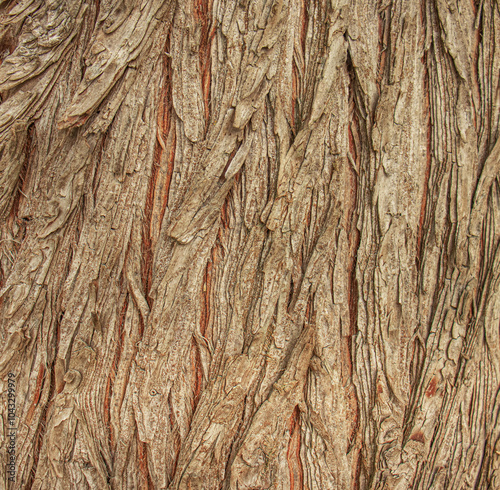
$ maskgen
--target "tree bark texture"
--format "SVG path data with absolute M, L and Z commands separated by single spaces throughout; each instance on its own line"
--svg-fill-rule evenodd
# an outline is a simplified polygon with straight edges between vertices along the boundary
M 14 0 L 1 2 L 0 77 L 0 371 L 2 387 L 2 450 L 0 474 L 5 487 L 45 489 L 500 489 L 500 130 L 500 13 L 498 0 Z M 16 432 L 15 482 L 8 480 L 8 378 L 15 377 Z

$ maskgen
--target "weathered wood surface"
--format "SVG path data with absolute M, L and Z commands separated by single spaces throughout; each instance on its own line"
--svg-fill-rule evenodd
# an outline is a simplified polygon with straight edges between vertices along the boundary
M 0 40 L 0 370 L 3 395 L 0 478 L 12 488 L 57 489 L 122 489 L 145 488 L 198 489 L 500 489 L 500 153 L 499 134 L 500 12 L 497 0 L 100 0 L 15 0 L 0 2 L 2 30 Z M 7 481 L 7 374 L 16 376 L 16 482 Z

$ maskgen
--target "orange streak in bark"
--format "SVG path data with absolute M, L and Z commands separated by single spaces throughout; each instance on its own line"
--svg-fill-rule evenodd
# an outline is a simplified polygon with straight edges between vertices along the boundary
M 159 231 L 168 203 L 170 187 L 173 173 L 176 145 L 176 138 L 175 121 L 172 117 L 173 110 L 171 88 L 171 78 L 172 70 L 170 58 L 165 57 L 164 69 L 165 75 L 165 79 L 164 88 L 162 94 L 161 106 L 158 118 L 158 125 L 160 129 L 158 135 L 161 141 L 157 141 L 157 149 L 159 153 L 154 163 L 159 164 L 163 151 L 168 151 L 167 170 L 164 181 L 159 181 L 156 186 L 155 195 L 159 194 L 161 197 L 161 207 L 158 211 L 154 206 L 153 211 L 153 216 L 158 213 L 159 217 L 155 233 L 152 232 L 155 244 Z M 166 51 L 168 52 L 170 48 L 170 34 L 167 40 Z M 165 147 L 165 142 L 169 143 L 169 147 Z M 153 205 L 158 203 L 156 198 Z
M 113 362 L 112 369 L 110 374 L 107 380 L 104 401 L 104 423 L 105 427 L 109 430 L 109 434 L 110 446 L 114 452 L 115 446 L 115 439 L 112 426 L 110 422 L 110 402 L 112 391 L 112 384 L 114 380 L 115 376 L 116 368 L 114 360 Z
M 300 36 L 300 40 L 303 52 L 304 53 L 305 53 L 306 47 L 306 41 L 307 29 L 309 21 L 309 14 L 308 12 L 309 0 L 302 0 L 302 10 L 301 14 L 302 18 L 302 22 Z
M 162 89 L 162 97 L 158 119 L 158 123 L 162 131 L 163 140 L 165 139 L 171 128 L 172 118 L 171 116 L 173 108 L 171 87 L 172 75 L 172 64 L 171 59 L 168 55 L 163 58 L 163 65 L 164 83 Z M 167 54 L 170 50 L 170 31 L 166 39 L 165 51 Z
M 355 113 L 353 113 L 353 121 L 349 123 L 348 127 L 349 149 L 349 150 L 354 161 L 358 164 L 357 159 L 358 156 L 353 134 L 352 129 L 353 122 L 356 126 L 357 129 L 358 123 L 358 119 Z
M 298 70 L 294 59 L 292 66 L 292 85 L 291 108 L 291 119 L 290 123 L 293 135 L 295 135 L 297 130 L 295 122 L 297 114 L 296 110 L 297 108 L 298 88 L 299 84 L 298 77 Z
M 212 21 L 211 16 L 212 0 L 194 0 L 194 17 L 201 25 L 199 53 L 200 67 L 202 83 L 202 90 L 205 109 L 205 117 L 207 124 L 210 118 L 210 108 L 211 60 L 210 54 L 212 41 L 216 31 L 215 25 L 210 29 Z
M 155 152 L 151 178 L 149 182 L 147 193 L 142 233 L 141 256 L 141 278 L 146 300 L 151 308 L 151 299 L 148 294 L 152 281 L 152 268 L 153 256 L 151 230 L 151 225 L 154 202 L 154 192 L 155 186 L 158 176 L 158 164 L 154 164 L 159 160 L 158 144 L 155 150 Z
M 363 463 L 362 451 L 361 447 L 358 452 L 358 455 L 356 459 L 356 468 L 353 479 L 353 490 L 360 490 L 360 480 Z
M 53 385 L 57 394 L 61 393 L 64 387 L 64 382 L 59 386 L 57 386 L 55 372 L 55 368 L 58 357 L 58 348 L 60 344 L 60 334 L 61 336 L 60 328 L 60 324 L 63 316 L 62 312 L 60 317 L 56 324 L 56 340 L 55 344 L 56 346 L 56 350 L 54 358 L 55 359 L 52 365 L 51 374 L 52 372 L 53 380 L 51 377 L 51 382 L 53 382 Z M 51 405 L 53 400 L 51 399 L 49 403 L 49 407 Z
M 35 477 L 39 459 L 40 452 L 46 430 L 46 421 L 48 409 L 54 396 L 54 382 L 51 382 L 49 386 L 49 394 L 48 398 L 49 402 L 43 407 L 38 424 L 37 430 L 35 435 L 32 449 L 33 459 L 33 463 L 28 480 L 26 483 L 26 488 L 32 488 L 33 482 Z M 41 382 L 42 386 L 45 378 L 46 371 L 45 367 L 41 365 L 37 381 L 37 388 L 40 378 L 40 371 L 42 371 Z M 30 425 L 31 419 L 31 415 L 27 414 L 26 423 Z M 40 396 L 39 394 L 36 402 L 32 405 L 34 406 L 38 403 Z
M 420 442 L 425 443 L 425 438 L 422 432 L 420 431 L 418 431 L 410 437 L 410 440 L 412 440 Z
M 437 390 L 437 381 L 436 377 L 433 377 L 429 384 L 429 385 L 425 393 L 425 395 L 429 398 L 435 395 L 435 394 Z
M 380 383 L 377 383 L 377 392 L 378 394 L 382 394 L 384 392 L 383 387 Z
M 212 260 L 208 260 L 202 283 L 201 300 L 200 331 L 201 336 L 205 336 L 207 330 L 210 314 L 210 299 L 212 276 L 212 270 L 213 264 Z M 194 413 L 199 402 L 203 384 L 203 370 L 200 349 L 195 338 L 192 339 L 191 358 L 191 365 L 193 376 L 193 392 L 192 409 Z M 214 249 L 212 249 L 212 258 L 214 253 Z
M 142 442 L 138 440 L 138 447 L 137 445 L 138 457 L 139 473 L 142 480 L 140 488 L 146 490 L 153 490 L 154 488 L 148 468 L 148 460 L 146 443 Z
M 191 368 L 193 375 L 193 397 L 191 402 L 191 406 L 193 414 L 198 404 L 202 388 L 203 374 L 200 350 L 195 338 L 192 339 L 191 356 Z
M 200 321 L 200 332 L 204 337 L 206 332 L 209 320 L 210 302 L 210 296 L 212 276 L 212 262 L 210 259 L 207 263 L 202 286 L 202 309 Z
M 221 223 L 224 229 L 228 229 L 229 227 L 229 223 L 228 208 L 229 202 L 232 192 L 231 190 L 227 195 L 227 196 L 221 209 Z
M 32 403 L 27 413 L 26 418 L 26 425 L 30 425 L 36 407 L 40 399 L 41 394 L 41 390 L 43 383 L 45 375 L 46 370 L 44 365 L 40 364 L 37 380 L 35 388 L 35 392 Z
M 236 183 L 239 183 L 243 169 L 244 168 L 240 168 L 240 170 L 235 174 L 234 178 Z
M 146 299 L 151 308 L 152 301 L 148 294 L 152 283 L 152 265 L 155 248 L 164 214 L 167 206 L 174 165 L 176 142 L 175 127 L 171 116 L 172 112 L 171 78 L 172 70 L 170 58 L 166 55 L 163 59 L 163 72 L 164 82 L 161 91 L 157 122 L 157 139 L 154 153 L 151 176 L 148 186 L 142 233 L 141 258 L 141 276 Z M 162 160 L 163 152 L 168 152 L 167 166 L 166 173 L 159 172 Z M 170 50 L 170 32 L 165 45 L 165 53 Z M 169 148 L 165 146 L 165 141 L 169 141 Z
M 304 488 L 303 483 L 303 467 L 300 456 L 301 440 L 301 432 L 300 411 L 298 406 L 296 406 L 290 419 L 290 438 L 287 453 L 287 459 L 290 477 L 290 490 L 301 490 Z

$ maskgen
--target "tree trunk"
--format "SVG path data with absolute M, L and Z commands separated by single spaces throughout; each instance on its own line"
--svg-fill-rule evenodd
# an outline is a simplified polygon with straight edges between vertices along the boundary
M 2 480 L 8 488 L 61 489 L 499 489 L 500 483 L 500 145 L 498 139 L 500 108 L 500 12 L 497 0 L 19 0 L 2 3 L 0 87 L 0 290 L 2 414 Z

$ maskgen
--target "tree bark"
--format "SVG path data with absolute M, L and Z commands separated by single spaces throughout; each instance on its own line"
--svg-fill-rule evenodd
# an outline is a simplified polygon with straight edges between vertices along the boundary
M 6 488 L 63 489 L 499 489 L 500 485 L 500 150 L 499 138 L 500 8 L 497 0 L 100 0 L 1 1 L 0 76 L 0 370 L 2 389 L 2 452 L 0 476 Z

